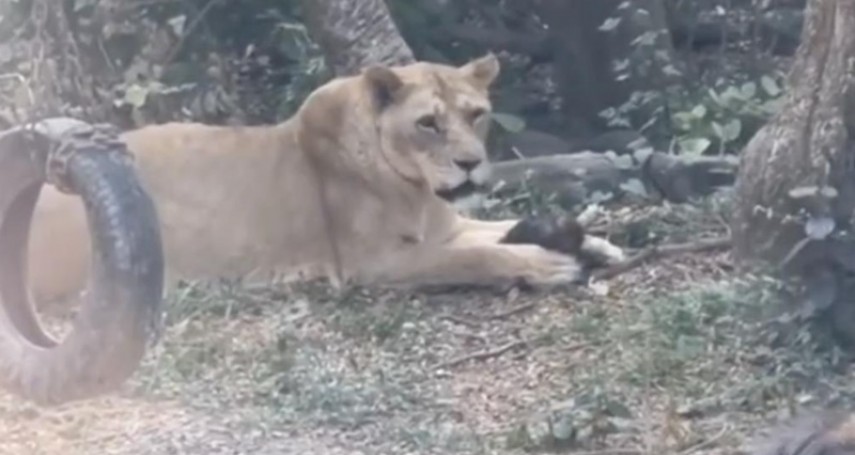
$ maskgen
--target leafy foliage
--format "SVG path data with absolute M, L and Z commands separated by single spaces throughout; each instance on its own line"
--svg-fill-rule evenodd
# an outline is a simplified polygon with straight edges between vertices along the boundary
M 777 80 L 771 76 L 765 75 L 760 78 L 760 83 L 751 81 L 738 85 L 724 85 L 724 89 L 710 88 L 695 97 L 678 99 L 672 108 L 672 119 L 677 141 L 683 153 L 698 155 L 708 151 L 711 146 L 717 143 L 720 154 L 728 149 L 732 150 L 741 148 L 756 132 L 765 121 L 779 109 L 782 101 L 781 76 Z M 695 105 L 689 105 L 694 99 Z
M 649 30 L 642 33 L 630 42 L 633 49 L 630 58 L 612 62 L 615 80 L 622 81 L 648 75 L 654 67 L 659 68 L 664 75 L 677 78 L 678 83 L 668 83 L 661 89 L 644 88 L 634 91 L 623 104 L 605 110 L 599 113 L 613 127 L 636 128 L 653 136 L 665 137 L 680 154 L 699 155 L 715 150 L 720 154 L 740 149 L 780 106 L 783 92 L 783 74 L 764 74 L 754 78 L 738 75 L 728 78 L 721 77 L 713 87 L 706 87 L 685 83 L 681 79 L 685 74 L 656 43 L 657 31 Z M 620 17 L 611 17 L 600 28 L 609 31 L 620 23 Z M 639 119 L 633 117 L 636 112 L 649 113 L 649 118 Z

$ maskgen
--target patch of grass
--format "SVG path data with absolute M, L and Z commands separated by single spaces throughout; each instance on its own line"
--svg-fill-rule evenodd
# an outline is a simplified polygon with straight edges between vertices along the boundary
M 614 447 L 620 438 L 654 438 L 663 442 L 660 450 L 679 450 L 699 437 L 692 429 L 706 420 L 750 412 L 754 414 L 836 401 L 853 402 L 855 387 L 849 385 L 843 370 L 840 351 L 814 335 L 809 325 L 790 325 L 788 314 L 780 311 L 781 284 L 769 278 L 751 277 L 699 283 L 677 292 L 656 292 L 632 302 L 624 302 L 619 311 L 584 309 L 573 320 L 571 329 L 597 347 L 587 364 L 573 366 L 571 393 L 538 420 L 527 423 L 508 433 L 508 445 L 529 449 L 557 449 L 563 447 Z M 667 442 L 667 434 L 675 421 L 689 429 L 683 437 Z M 622 428 L 623 424 L 651 414 L 654 410 L 665 419 Z
M 284 415 L 303 420 L 310 420 L 319 424 L 352 427 L 367 424 L 378 418 L 411 409 L 419 400 L 407 386 L 394 376 L 389 376 L 379 369 L 354 369 L 348 356 L 329 356 L 323 348 L 303 346 L 296 353 L 293 367 L 277 377 L 275 389 L 268 392 L 267 397 Z
M 629 353 L 625 370 L 620 378 L 638 386 L 645 383 L 666 387 L 673 385 L 673 380 L 683 383 L 686 373 L 691 374 L 695 361 L 727 354 L 731 342 L 745 330 L 750 330 L 750 323 L 746 322 L 746 307 L 754 297 L 749 288 L 745 289 L 732 283 L 727 283 L 694 289 L 674 295 L 667 295 L 641 302 L 639 316 L 636 322 L 622 329 L 618 337 L 624 339 L 627 347 L 635 341 L 645 349 L 644 353 Z
M 187 288 L 171 297 L 165 337 L 148 358 L 133 383 L 149 395 L 176 399 L 200 409 L 238 414 L 259 425 L 320 429 L 369 438 L 387 453 L 411 451 L 437 453 L 492 453 L 512 450 L 592 450 L 618 447 L 674 454 L 720 431 L 720 422 L 742 422 L 785 409 L 838 402 L 855 402 L 855 386 L 848 385 L 846 359 L 808 328 L 770 310 L 778 307 L 781 287 L 776 281 L 760 277 L 729 277 L 678 283 L 690 266 L 703 258 L 694 258 L 685 264 L 651 265 L 616 280 L 608 296 L 593 296 L 584 292 L 519 295 L 511 304 L 506 297 L 474 293 L 441 297 L 386 290 L 354 288 L 339 292 L 322 283 L 302 283 L 276 289 L 250 290 L 231 287 Z M 436 367 L 445 361 L 523 339 L 526 347 L 488 359 L 474 360 L 447 370 Z M 536 305 L 508 318 L 489 318 L 527 300 Z M 704 270 L 714 270 L 720 258 L 708 257 Z
M 394 433 L 406 447 L 429 445 L 466 446 L 474 436 L 470 431 L 450 432 L 441 437 L 434 424 L 408 424 L 406 418 L 436 407 L 432 402 L 435 392 L 422 384 L 424 374 L 398 355 L 413 357 L 413 364 L 424 364 L 426 342 L 418 332 L 423 303 L 409 294 L 389 291 L 354 288 L 342 293 L 331 289 L 326 283 L 308 282 L 277 289 L 245 290 L 228 286 L 186 287 L 169 297 L 165 337 L 145 360 L 141 373 L 133 381 L 136 389 L 148 395 L 176 399 L 207 409 L 240 409 L 268 423 L 274 421 L 284 425 L 308 425 L 350 431 L 394 421 Z

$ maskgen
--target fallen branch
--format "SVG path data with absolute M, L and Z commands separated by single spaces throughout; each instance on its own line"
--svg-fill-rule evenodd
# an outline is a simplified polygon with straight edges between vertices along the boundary
M 706 449 L 718 443 L 728 432 L 730 428 L 726 423 L 719 433 L 712 437 L 678 453 L 678 455 L 690 455 L 694 453 L 703 449 Z
M 479 322 L 466 318 L 450 314 L 440 315 L 440 318 L 458 324 L 472 328 L 479 328 L 480 326 Z
M 526 340 L 519 340 L 517 341 L 510 342 L 495 349 L 480 351 L 453 359 L 442 363 L 436 366 L 436 369 L 441 369 L 452 368 L 471 360 L 483 360 L 499 356 L 511 350 L 527 345 L 530 341 Z
M 504 319 L 510 316 L 530 310 L 536 306 L 536 302 L 531 302 L 516 306 L 505 311 L 499 312 L 493 315 L 489 316 L 489 320 L 495 320 Z
M 711 239 L 706 239 L 688 243 L 667 245 L 658 245 L 646 248 L 637 254 L 624 261 L 611 266 L 607 268 L 598 270 L 592 273 L 592 279 L 597 280 L 602 280 L 609 279 L 633 269 L 641 265 L 650 259 L 659 258 L 689 253 L 715 250 L 729 248 L 731 245 L 731 238 L 728 236 Z

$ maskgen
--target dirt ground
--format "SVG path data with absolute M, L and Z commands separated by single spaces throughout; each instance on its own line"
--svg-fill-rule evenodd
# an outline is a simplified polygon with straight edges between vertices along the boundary
M 738 454 L 753 435 L 798 409 L 850 401 L 849 370 L 837 349 L 823 349 L 806 331 L 783 341 L 764 311 L 775 297 L 771 279 L 734 275 L 728 252 L 708 252 L 654 261 L 599 285 L 541 293 L 469 291 L 428 294 L 358 289 L 342 296 L 315 282 L 276 289 L 186 288 L 172 294 L 164 338 L 147 356 L 143 367 L 120 392 L 110 397 L 41 410 L 4 394 L 0 398 L 0 454 L 516 454 L 529 452 L 595 454 Z M 679 227 L 697 236 L 699 231 L 680 221 Z

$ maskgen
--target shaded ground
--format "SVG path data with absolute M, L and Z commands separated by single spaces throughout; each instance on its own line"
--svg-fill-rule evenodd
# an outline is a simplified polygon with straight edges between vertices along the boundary
M 595 454 L 713 454 L 737 452 L 748 436 L 797 408 L 849 401 L 848 369 L 835 349 L 820 349 L 807 330 L 781 330 L 782 318 L 771 320 L 759 310 L 768 308 L 775 282 L 757 277 L 734 277 L 728 253 L 704 253 L 657 261 L 619 276 L 604 286 L 556 291 L 547 294 L 467 292 L 428 295 L 361 289 L 342 296 L 315 282 L 277 290 L 185 289 L 172 296 L 166 334 L 140 371 L 118 396 L 40 411 L 3 394 L 0 398 L 0 454 L 334 454 L 523 453 L 527 450 Z M 722 229 L 714 208 L 661 207 L 622 215 L 622 239 L 632 244 L 639 235 L 679 240 Z

